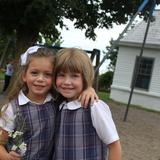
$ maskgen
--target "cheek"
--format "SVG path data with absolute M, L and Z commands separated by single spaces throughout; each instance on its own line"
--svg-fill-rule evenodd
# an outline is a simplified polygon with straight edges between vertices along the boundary
M 53 78 L 47 78 L 45 81 L 50 85 L 54 84 L 53 83 Z
M 79 85 L 83 88 L 84 82 L 82 78 L 81 78 L 77 81 Z
M 77 82 L 76 80 L 74 84 L 75 86 L 78 90 L 80 93 L 83 89 L 83 83 L 81 79 L 77 79 Z
M 84 87 L 82 81 L 81 83 L 80 81 L 79 86 L 80 91 L 84 91 L 83 90 Z
M 61 81 L 58 77 L 55 82 L 57 84 L 55 84 L 57 88 L 61 83 Z

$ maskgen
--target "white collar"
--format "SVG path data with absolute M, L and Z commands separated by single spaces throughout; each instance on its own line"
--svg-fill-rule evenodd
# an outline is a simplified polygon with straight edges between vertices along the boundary
M 81 108 L 81 104 L 78 100 L 74 100 L 74 101 L 67 102 L 67 101 L 62 102 L 59 107 L 60 110 L 63 109 L 75 110 L 79 108 Z
M 23 105 L 29 102 L 33 102 L 27 97 L 26 97 L 22 90 L 21 90 L 18 96 L 18 99 L 19 105 Z M 50 101 L 52 100 L 50 99 L 54 99 L 53 98 L 51 94 L 48 94 L 46 98 L 43 103 L 43 104 Z

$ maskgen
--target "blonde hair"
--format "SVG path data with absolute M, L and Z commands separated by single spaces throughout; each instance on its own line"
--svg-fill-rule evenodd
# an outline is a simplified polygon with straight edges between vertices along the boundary
M 52 64 L 53 62 L 53 67 L 54 69 L 54 64 L 55 56 L 54 52 L 50 49 L 46 48 L 42 47 L 44 48 L 40 48 L 36 51 L 38 52 L 33 53 L 28 55 L 26 65 L 24 65 L 18 64 L 17 69 L 17 73 L 16 71 L 12 81 L 11 87 L 8 93 L 7 97 L 9 101 L 10 101 L 16 97 L 18 96 L 20 90 L 22 90 L 26 92 L 28 92 L 28 88 L 26 84 L 26 83 L 23 82 L 22 78 L 22 74 L 26 73 L 26 72 L 28 69 L 30 63 L 32 59 L 42 57 L 46 57 L 44 58 L 48 57 L 51 62 Z M 52 89 L 51 90 L 52 92 Z
M 56 82 L 56 77 L 58 72 L 59 73 L 60 71 L 67 72 L 73 72 L 82 74 L 83 82 L 83 90 L 87 89 L 90 86 L 92 86 L 94 78 L 94 71 L 91 60 L 90 59 L 86 52 L 80 49 L 76 48 L 65 48 L 67 49 L 62 49 L 57 52 L 56 60 L 54 70 L 54 82 Z
M 28 55 L 26 63 L 27 64 L 22 66 L 20 63 L 18 63 L 16 72 L 15 73 L 12 79 L 11 84 L 9 87 L 9 91 L 8 91 L 5 99 L 0 106 L 0 117 L 4 118 L 5 120 L 5 113 L 4 115 L 6 108 L 7 110 L 8 104 L 8 103 L 18 96 L 18 95 L 21 89 L 22 90 L 27 93 L 28 92 L 28 88 L 26 84 L 22 79 L 22 75 L 27 72 L 30 63 L 32 59 L 34 59 L 44 57 L 49 59 L 53 65 L 53 69 L 54 69 L 55 53 L 50 49 L 46 48 L 42 47 L 44 48 L 40 48 L 37 50 L 38 51 Z M 49 92 L 54 96 L 55 96 L 57 92 L 55 90 L 53 84 L 52 87 Z

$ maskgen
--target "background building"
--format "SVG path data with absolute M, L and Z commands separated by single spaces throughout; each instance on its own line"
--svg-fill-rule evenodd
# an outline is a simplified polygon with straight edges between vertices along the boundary
M 130 95 L 132 79 L 134 71 L 138 70 L 136 82 L 133 94 L 131 101 L 131 104 L 137 105 L 154 110 L 160 111 L 160 11 L 156 10 L 153 15 L 155 16 L 155 21 L 150 23 L 150 25 L 146 41 L 144 48 L 143 55 L 139 69 L 137 67 L 137 60 L 140 54 L 141 49 L 146 29 L 147 23 L 148 22 L 142 21 L 134 27 L 134 28 L 127 32 L 126 36 L 120 40 L 119 46 L 119 50 L 116 65 L 113 81 L 111 88 L 110 98 L 119 102 L 128 103 L 129 95 Z

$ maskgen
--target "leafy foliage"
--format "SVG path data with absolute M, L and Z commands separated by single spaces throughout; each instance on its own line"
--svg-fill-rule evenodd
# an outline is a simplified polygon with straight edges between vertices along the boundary
M 100 75 L 99 78 L 99 91 L 110 91 L 110 87 L 112 83 L 113 75 L 113 71 L 109 71 L 105 73 Z
M 110 70 L 114 71 L 115 69 L 117 57 L 118 51 L 118 46 L 116 47 L 115 45 L 115 48 L 111 50 L 112 46 L 114 43 L 113 39 L 111 39 L 110 44 L 111 45 L 106 47 L 107 53 L 105 51 L 104 54 L 108 56 L 105 57 L 110 60 L 110 62 L 108 68 Z
M 25 49 L 37 42 L 37 40 L 42 41 L 41 36 L 45 37 L 44 38 L 53 42 L 59 37 L 59 32 L 57 26 L 61 28 L 66 27 L 63 21 L 63 17 L 74 21 L 75 28 L 84 29 L 86 30 L 85 34 L 87 38 L 91 38 L 95 40 L 96 36 L 94 29 L 98 27 L 101 28 L 112 28 L 113 23 L 120 24 L 125 24 L 128 20 L 137 10 L 142 1 L 142 0 L 107 0 L 0 0 L 0 33 L 6 36 L 11 35 L 15 32 L 17 54 L 23 53 Z M 159 3 L 159 1 L 156 2 Z

